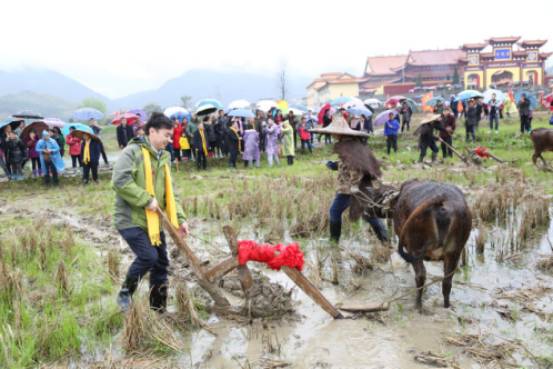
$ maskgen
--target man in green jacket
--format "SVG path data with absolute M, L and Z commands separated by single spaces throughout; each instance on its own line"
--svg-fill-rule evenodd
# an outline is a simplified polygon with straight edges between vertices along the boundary
M 173 124 L 170 119 L 159 113 L 153 113 L 145 127 L 145 137 L 132 139 L 122 152 L 114 167 L 112 177 L 112 186 L 116 194 L 114 218 L 115 227 L 126 241 L 136 256 L 128 271 L 124 282 L 118 296 L 117 302 L 123 311 L 128 310 L 132 295 L 135 291 L 140 280 L 146 273 L 150 272 L 150 305 L 152 309 L 162 312 L 165 310 L 167 299 L 167 287 L 169 262 L 165 240 L 161 227 L 161 220 L 156 218 L 156 223 L 150 223 L 152 217 L 156 217 L 158 209 L 165 210 L 170 201 L 176 210 L 176 216 L 182 235 L 187 235 L 188 229 L 182 209 L 171 195 L 166 196 L 166 188 L 172 188 L 170 174 L 170 155 L 165 149 L 172 135 Z M 151 174 L 147 174 L 145 168 L 150 168 Z M 151 224 L 157 224 L 154 230 Z

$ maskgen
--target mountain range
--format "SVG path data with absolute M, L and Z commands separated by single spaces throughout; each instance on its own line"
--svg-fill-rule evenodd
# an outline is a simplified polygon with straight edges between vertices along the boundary
M 148 90 L 115 99 L 111 99 L 95 91 L 74 79 L 52 70 L 27 68 L 14 71 L 0 71 L 0 117 L 22 110 L 31 110 L 49 116 L 67 118 L 71 111 L 79 106 L 83 99 L 91 97 L 101 100 L 106 104 L 110 112 L 122 109 L 141 108 L 148 104 L 156 104 L 162 107 L 181 104 L 180 96 L 191 96 L 191 102 L 207 97 L 219 99 L 225 104 L 237 99 L 253 101 L 263 98 L 276 98 L 279 94 L 278 77 L 276 73 L 271 74 L 237 71 L 190 70 L 175 78 L 168 80 L 156 89 Z M 305 88 L 312 78 L 304 76 L 292 75 L 287 79 L 287 100 L 300 100 L 305 94 Z

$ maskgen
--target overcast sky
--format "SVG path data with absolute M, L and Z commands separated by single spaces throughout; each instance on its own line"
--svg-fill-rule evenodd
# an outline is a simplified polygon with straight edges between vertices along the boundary
M 166 80 L 195 68 L 231 69 L 236 68 L 275 73 L 285 61 L 290 72 L 313 76 L 326 71 L 346 71 L 361 75 L 367 56 L 405 53 L 410 49 L 453 48 L 467 42 L 479 42 L 493 36 L 521 36 L 528 39 L 544 38 L 550 40 L 543 50 L 553 50 L 553 27 L 551 18 L 552 0 L 491 1 L 383 1 L 221 0 L 151 1 L 103 0 L 88 1 L 74 0 L 2 0 L 0 4 L 0 68 L 43 67 L 61 72 L 112 98 L 160 86 Z

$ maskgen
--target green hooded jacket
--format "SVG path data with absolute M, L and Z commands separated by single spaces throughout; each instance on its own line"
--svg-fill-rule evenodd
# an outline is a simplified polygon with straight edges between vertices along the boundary
M 159 155 L 150 144 L 147 138 L 133 138 L 122 152 L 114 166 L 112 176 L 112 187 L 116 194 L 114 217 L 114 225 L 119 230 L 136 227 L 147 230 L 147 225 L 145 213 L 145 208 L 150 202 L 153 197 L 145 191 L 145 174 L 142 147 L 146 148 L 150 154 L 156 198 L 161 208 L 165 210 L 165 183 L 164 164 L 170 165 L 170 154 L 164 149 Z M 184 214 L 181 205 L 176 201 L 178 223 L 182 224 L 185 220 Z

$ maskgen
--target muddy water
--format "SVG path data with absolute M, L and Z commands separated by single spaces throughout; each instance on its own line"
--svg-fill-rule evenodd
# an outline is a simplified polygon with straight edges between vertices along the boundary
M 553 329 L 546 316 L 527 311 L 523 305 L 508 299 L 497 299 L 499 292 L 525 290 L 541 287 L 553 287 L 553 277 L 538 271 L 535 266 L 539 258 L 553 254 L 547 239 L 553 240 L 553 222 L 541 235 L 528 242 L 518 256 L 508 260 L 499 261 L 498 250 L 491 246 L 501 233 L 510 231 L 499 228 L 490 233 L 483 256 L 475 253 L 475 237 L 478 231 L 474 230 L 467 246 L 469 252 L 466 266 L 456 274 L 452 294 L 453 310 L 442 309 L 441 283 L 431 285 L 425 292 L 424 303 L 425 311 L 422 315 L 414 311 L 414 277 L 411 269 L 394 254 L 391 263 L 383 265 L 361 277 L 352 275 L 347 269 L 348 261 L 344 262 L 344 276 L 354 281 L 355 289 L 334 286 L 327 282 L 319 283 L 323 292 L 332 303 L 344 302 L 367 303 L 380 302 L 411 291 L 411 295 L 393 304 L 390 311 L 358 319 L 333 320 L 300 290 L 293 292 L 297 316 L 275 321 L 241 324 L 210 318 L 219 336 L 215 337 L 204 331 L 196 332 L 188 339 L 192 351 L 178 360 L 181 367 L 207 368 L 268 367 L 265 360 L 290 362 L 292 368 L 429 368 L 414 361 L 414 353 L 430 351 L 452 358 L 463 368 L 483 368 L 488 366 L 463 353 L 462 349 L 446 343 L 445 338 L 474 332 L 495 342 L 519 339 L 536 355 L 551 355 L 551 342 L 546 342 L 535 330 Z M 552 291 L 535 296 L 532 307 L 544 314 L 553 314 L 553 295 Z M 537 367 L 522 349 L 507 360 L 529 367 Z M 367 242 L 360 238 L 352 238 L 342 243 L 347 248 L 360 251 L 368 249 Z M 442 276 L 442 263 L 426 263 L 428 279 Z M 283 273 L 264 271 L 271 279 L 291 288 L 292 284 Z M 515 319 L 507 319 L 499 313 L 506 310 L 514 313 Z M 315 240 L 308 248 L 320 242 Z

